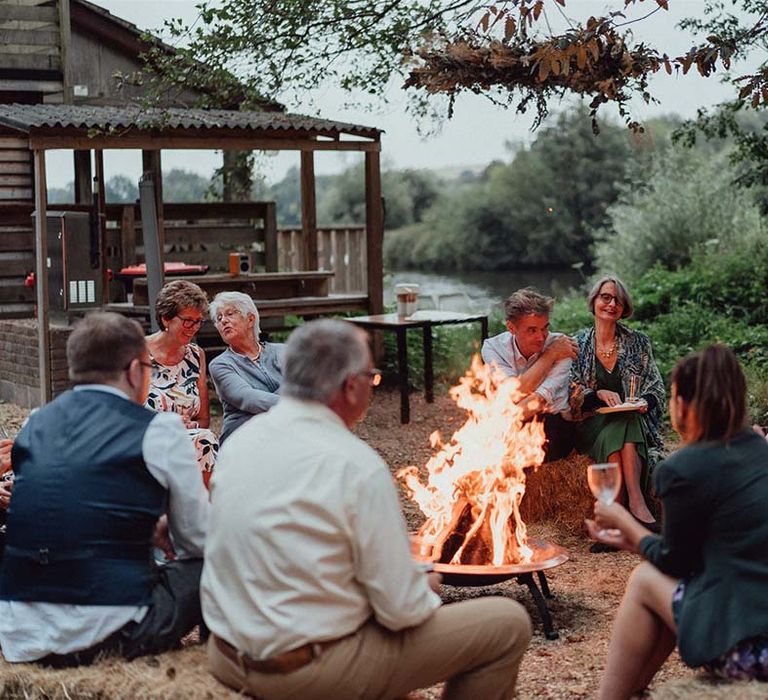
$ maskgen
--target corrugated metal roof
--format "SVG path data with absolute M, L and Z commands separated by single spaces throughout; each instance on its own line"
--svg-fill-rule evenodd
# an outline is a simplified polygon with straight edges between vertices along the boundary
M 17 104 L 0 104 L 0 124 L 27 133 L 32 130 L 61 129 L 78 131 L 83 130 L 100 129 L 106 132 L 135 128 L 141 130 L 158 130 L 166 133 L 184 129 L 250 130 L 267 131 L 298 131 L 302 132 L 347 135 L 375 138 L 382 131 L 376 128 L 299 115 L 274 112 L 212 110 L 187 108 L 143 109 L 137 106 L 99 106 L 39 104 L 35 105 Z

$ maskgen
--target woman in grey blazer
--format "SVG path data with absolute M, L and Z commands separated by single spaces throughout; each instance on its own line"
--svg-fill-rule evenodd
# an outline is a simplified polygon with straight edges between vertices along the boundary
M 717 344 L 681 360 L 673 370 L 670 417 L 685 446 L 660 464 L 655 474 L 656 490 L 664 505 L 662 536 L 653 535 L 617 504 L 595 506 L 595 520 L 587 523 L 591 535 L 598 540 L 642 555 L 647 560 L 633 571 L 615 621 L 599 697 L 614 700 L 631 697 L 646 687 L 676 645 L 684 662 L 693 667 L 701 666 L 722 677 L 768 679 L 768 452 L 768 442 L 746 426 L 746 380 L 732 350 Z
M 232 432 L 252 416 L 269 410 L 278 400 L 278 393 L 282 380 L 282 361 L 284 344 L 260 342 L 259 314 L 253 300 L 248 295 L 238 292 L 224 292 L 217 294 L 210 306 L 209 313 L 228 348 L 211 362 L 209 370 L 219 398 L 222 404 L 224 418 L 220 442 L 222 445 Z

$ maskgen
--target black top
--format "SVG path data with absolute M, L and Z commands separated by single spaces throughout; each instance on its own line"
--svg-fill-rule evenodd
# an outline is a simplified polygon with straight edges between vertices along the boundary
M 663 534 L 644 537 L 639 546 L 644 557 L 669 576 L 688 579 L 680 613 L 678 643 L 681 656 L 689 666 L 699 666 L 715 659 L 740 641 L 757 635 L 768 635 L 768 442 L 753 431 L 744 429 L 730 443 L 702 442 L 684 447 L 658 465 L 655 479 L 657 492 L 664 505 Z

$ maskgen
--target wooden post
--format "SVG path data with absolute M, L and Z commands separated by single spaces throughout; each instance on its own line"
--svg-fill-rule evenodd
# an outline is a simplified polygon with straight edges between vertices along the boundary
M 366 207 L 366 244 L 367 266 L 367 282 L 369 301 L 369 314 L 381 314 L 384 308 L 383 303 L 383 209 L 381 192 L 380 153 L 376 152 L 365 152 Z
M 122 267 L 135 265 L 137 261 L 136 246 L 135 217 L 133 204 L 128 204 L 123 207 L 122 212 L 120 234 L 121 258 Z
M 40 404 L 45 405 L 51 398 L 51 366 L 49 325 L 47 247 L 47 191 L 45 165 L 45 150 L 34 150 L 35 214 L 35 245 L 36 256 L 35 275 L 38 330 L 38 369 L 40 384 Z
M 150 173 L 153 180 L 155 191 L 155 200 L 157 219 L 157 231 L 161 260 L 161 268 L 163 268 L 165 260 L 164 233 L 164 217 L 161 154 L 160 150 L 142 150 L 142 165 L 144 174 Z
M 267 202 L 265 205 L 265 210 L 263 223 L 264 227 L 265 263 L 265 272 L 278 272 L 278 239 L 276 219 L 276 206 L 274 202 Z
M 318 270 L 318 263 L 317 229 L 316 212 L 315 178 L 314 169 L 314 151 L 301 151 L 301 171 L 300 175 L 301 191 L 303 250 L 303 270 Z
M 73 91 L 69 56 L 71 40 L 70 0 L 58 0 L 59 18 L 60 46 L 60 54 L 63 90 L 63 104 L 71 104 L 73 101 Z
M 74 189 L 75 203 L 80 204 L 92 204 L 92 176 L 91 153 L 89 150 L 74 150 Z
M 223 187 L 223 201 L 251 201 L 252 175 L 251 171 L 247 164 L 247 157 L 250 151 L 240 151 L 224 150 L 223 155 L 223 169 L 222 173 Z
M 109 303 L 109 289 L 107 255 L 106 224 L 106 201 L 103 150 L 95 149 L 96 177 L 98 181 L 98 190 L 96 200 L 96 213 L 99 230 L 99 243 L 100 259 L 102 282 L 102 303 L 105 304 Z

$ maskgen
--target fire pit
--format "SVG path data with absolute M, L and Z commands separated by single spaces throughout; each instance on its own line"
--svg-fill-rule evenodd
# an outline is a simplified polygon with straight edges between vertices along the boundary
M 566 550 L 556 545 L 538 539 L 530 539 L 529 544 L 533 547 L 534 555 L 530 562 L 497 566 L 491 565 L 471 565 L 434 562 L 428 557 L 419 554 L 418 550 L 424 548 L 415 537 L 415 558 L 422 563 L 431 563 L 434 571 L 442 575 L 444 584 L 454 586 L 476 587 L 494 585 L 515 578 L 518 584 L 526 586 L 530 592 L 536 606 L 546 638 L 552 640 L 557 639 L 559 635 L 553 624 L 546 600 L 553 598 L 544 572 L 566 562 L 569 558 Z M 533 577 L 537 574 L 539 586 Z
M 426 480 L 422 480 L 422 472 L 415 465 L 401 470 L 396 474 L 403 482 L 408 494 L 426 516 L 426 520 L 413 540 L 414 557 L 422 561 L 431 563 L 447 584 L 461 586 L 485 586 L 515 578 L 519 584 L 527 586 L 537 606 L 547 639 L 558 638 L 544 599 L 552 597 L 544 571 L 568 561 L 566 550 L 554 544 L 528 539 L 526 526 L 521 517 L 519 507 L 525 491 L 525 469 L 539 466 L 543 462 L 545 435 L 540 421 L 527 419 L 518 381 L 484 365 L 475 356 L 471 369 L 449 393 L 456 403 L 467 411 L 468 419 L 445 444 L 438 433 L 432 433 L 431 442 L 436 452 L 425 466 Z M 541 587 L 535 583 L 534 572 Z

